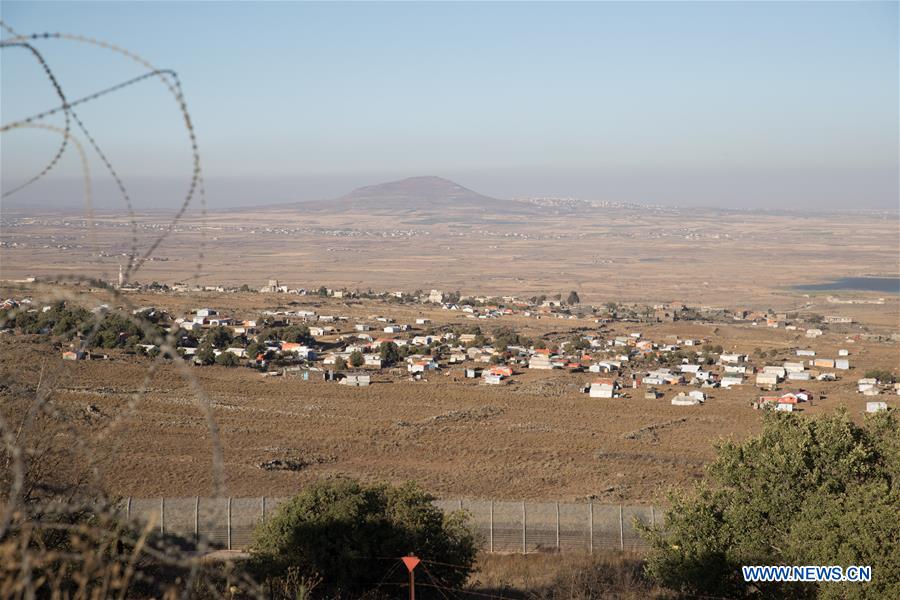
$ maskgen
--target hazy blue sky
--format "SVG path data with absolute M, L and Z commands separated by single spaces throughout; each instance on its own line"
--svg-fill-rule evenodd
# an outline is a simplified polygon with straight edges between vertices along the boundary
M 897 2 L 707 3 L 163 3 L 2 2 L 2 19 L 20 32 L 65 31 L 115 42 L 179 73 L 196 126 L 213 205 L 254 204 L 335 196 L 357 185 L 413 175 L 443 175 L 491 196 L 552 195 L 665 204 L 788 207 L 896 207 L 898 202 L 898 6 Z M 80 115 L 144 205 L 171 204 L 190 174 L 187 142 L 173 102 L 158 81 L 149 81 L 80 108 Z M 71 99 L 141 73 L 140 66 L 108 52 L 67 41 L 42 40 L 37 43 Z M 13 48 L 2 51 L 2 122 L 58 104 L 48 83 L 29 53 Z M 2 135 L 3 189 L 40 170 L 53 154 L 57 138 L 43 131 L 16 131 Z M 69 155 L 51 180 L 23 198 L 78 200 L 79 189 L 66 179 L 79 173 L 74 154 Z M 101 163 L 93 159 L 94 175 L 103 180 Z

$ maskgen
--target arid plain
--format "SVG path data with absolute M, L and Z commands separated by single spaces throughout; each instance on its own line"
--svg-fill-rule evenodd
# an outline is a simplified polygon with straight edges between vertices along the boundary
M 40 384 L 78 434 L 63 433 L 59 442 L 72 450 L 72 465 L 95 465 L 102 485 L 115 494 L 139 496 L 189 496 L 213 493 L 213 440 L 196 383 L 210 402 L 222 445 L 227 489 L 231 495 L 288 495 L 315 478 L 343 474 L 370 480 L 402 481 L 413 478 L 441 497 L 623 501 L 638 503 L 662 502 L 669 486 L 680 487 L 700 476 L 713 454 L 716 440 L 741 439 L 760 428 L 762 414 L 749 406 L 762 393 L 750 383 L 729 390 L 713 389 L 703 407 L 671 407 L 669 398 L 691 386 L 664 386 L 664 395 L 654 400 L 644 398 L 645 388 L 623 390 L 623 399 L 590 398 L 579 389 L 597 375 L 516 368 L 511 384 L 497 387 L 464 378 L 461 367 L 429 374 L 424 381 L 410 381 L 404 369 L 375 374 L 371 387 L 356 388 L 290 377 L 265 377 L 253 369 L 164 365 L 152 372 L 149 359 L 113 353 L 111 361 L 60 361 L 59 352 L 38 339 L 2 336 L 0 351 L 4 393 L 32 397 Z M 473 324 L 461 314 L 420 305 L 387 307 L 378 301 L 351 302 L 286 295 L 201 293 L 197 294 L 126 294 L 130 306 L 156 306 L 178 314 L 200 306 L 215 306 L 238 317 L 286 306 L 348 316 L 362 321 L 374 314 L 393 314 L 400 322 L 425 316 L 436 326 Z M 751 326 L 679 322 L 653 324 L 619 323 L 606 327 L 604 336 L 640 331 L 645 338 L 663 341 L 691 337 L 722 345 L 725 351 L 779 350 L 778 360 L 793 360 L 792 347 L 812 347 L 825 357 L 848 345 L 846 332 L 835 331 L 815 340 L 804 339 L 802 332 Z M 817 398 L 802 411 L 813 415 L 843 407 L 861 420 L 867 398 L 856 392 L 855 381 L 866 368 L 895 368 L 896 343 L 858 341 L 849 343 L 855 368 L 836 382 L 802 382 Z M 598 331 L 593 319 L 532 319 L 512 317 L 480 324 L 487 331 L 501 324 L 531 336 L 569 338 L 573 332 Z M 299 471 L 267 471 L 259 465 L 273 459 L 302 461 L 308 465 Z M 869 324 L 865 329 L 889 333 L 891 329 Z M 880 309 L 898 310 L 894 300 Z M 60 293 L 44 289 L 47 298 Z
M 474 294 L 512 294 L 524 297 L 578 290 L 584 302 L 629 301 L 735 305 L 780 309 L 802 306 L 806 300 L 790 286 L 864 275 L 897 276 L 900 235 L 896 215 L 810 215 L 676 209 L 601 208 L 524 214 L 507 214 L 458 211 L 448 214 L 414 208 L 402 211 L 342 210 L 311 212 L 295 207 L 211 213 L 204 219 L 189 212 L 134 277 L 140 281 L 263 285 L 272 278 L 294 287 L 334 287 L 411 290 L 436 288 Z M 98 213 L 91 228 L 84 216 L 53 213 L 23 215 L 4 211 L 3 278 L 85 275 L 113 280 L 131 249 L 132 227 L 123 213 Z M 168 224 L 169 216 L 144 214 L 134 218 L 138 251 L 146 250 Z
M 84 305 L 153 306 L 180 316 L 205 305 L 239 318 L 257 318 L 262 311 L 288 307 L 364 320 L 385 313 L 403 323 L 428 316 L 436 327 L 474 324 L 464 314 L 434 307 L 275 294 L 203 292 L 169 294 L 129 293 L 122 297 L 86 294 L 86 289 L 11 283 L 11 279 L 96 278 L 114 282 L 129 253 L 147 257 L 130 279 L 205 286 L 263 286 L 272 278 L 294 289 L 458 290 L 469 295 L 514 295 L 521 298 L 577 291 L 583 303 L 669 303 L 853 317 L 854 323 L 810 342 L 798 331 L 717 322 L 611 323 L 604 336 L 640 334 L 660 342 L 695 337 L 735 352 L 778 351 L 777 361 L 792 360 L 794 347 L 812 346 L 829 357 L 848 344 L 848 335 L 875 333 L 887 340 L 900 329 L 900 296 L 890 292 L 801 292 L 791 287 L 854 276 L 897 277 L 900 234 L 896 213 L 805 214 L 560 203 L 529 203 L 490 199 L 436 177 L 365 187 L 331 203 L 189 213 L 170 227 L 171 215 L 100 211 L 92 215 L 22 208 L 3 211 L 2 295 L 46 301 L 73 293 Z M 370 480 L 416 480 L 441 497 L 583 499 L 647 503 L 663 501 L 667 489 L 700 477 L 720 438 L 742 438 L 760 429 L 761 413 L 748 406 L 760 395 L 751 382 L 729 390 L 714 389 L 704 406 L 685 408 L 668 404 L 678 385 L 655 400 L 645 399 L 642 389 L 625 389 L 621 399 L 592 399 L 581 391 L 594 374 L 517 369 L 510 385 L 493 387 L 465 379 L 459 366 L 412 382 L 404 373 L 378 372 L 367 389 L 285 377 L 264 377 L 254 369 L 162 365 L 151 372 L 147 358 L 113 354 L 112 361 L 64 362 L 46 340 L 0 336 L 0 365 L 7 395 L 33 396 L 41 385 L 90 443 L 82 449 L 71 439 L 72 464 L 94 464 L 102 484 L 110 493 L 137 496 L 211 494 L 213 445 L 199 390 L 209 399 L 221 440 L 228 493 L 235 495 L 286 495 L 320 476 L 346 474 Z M 866 402 L 853 383 L 866 368 L 897 369 L 897 342 L 856 338 L 851 356 L 855 369 L 836 382 L 808 382 L 817 400 L 803 409 L 811 415 L 843 406 L 860 419 Z M 595 319 L 548 320 L 508 317 L 480 324 L 487 333 L 501 324 L 528 335 L 568 337 L 599 330 Z M 258 466 L 271 459 L 298 460 L 306 465 L 298 471 L 268 471 Z M 883 303 L 835 303 L 832 294 L 848 300 Z

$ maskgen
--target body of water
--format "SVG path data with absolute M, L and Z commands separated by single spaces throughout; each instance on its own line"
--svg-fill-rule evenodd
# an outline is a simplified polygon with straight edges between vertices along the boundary
M 838 291 L 842 290 L 867 291 L 900 294 L 900 277 L 846 277 L 828 283 L 796 285 L 793 289 L 804 291 Z

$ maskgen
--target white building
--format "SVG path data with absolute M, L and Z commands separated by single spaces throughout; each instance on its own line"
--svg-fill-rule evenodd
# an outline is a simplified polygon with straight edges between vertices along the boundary
M 365 387 L 370 385 L 371 379 L 370 375 L 366 374 L 349 374 L 339 381 L 340 384 L 355 387 Z
M 726 376 L 721 379 L 720 384 L 722 388 L 729 389 L 733 386 L 743 384 L 743 377 L 737 376 Z
M 603 382 L 595 382 L 590 385 L 589 392 L 589 396 L 593 398 L 614 398 L 614 384 Z
M 702 400 L 700 400 L 694 397 L 684 394 L 684 392 L 680 392 L 679 394 L 672 398 L 671 405 L 676 406 L 692 406 L 702 404 Z
M 529 369 L 541 369 L 548 370 L 553 368 L 550 358 L 549 354 L 540 353 L 536 353 L 530 357 L 529 362 Z
M 756 379 L 756 385 L 761 388 L 772 388 L 776 387 L 779 381 L 778 375 L 774 373 L 764 373 L 766 372 L 757 374 Z
M 777 375 L 779 379 L 783 379 L 786 374 L 786 369 L 783 367 L 775 366 L 771 365 L 763 366 L 763 374 L 772 374 Z
M 728 353 L 730 354 L 720 354 L 720 362 L 725 363 L 734 364 L 743 363 L 746 359 L 746 355 L 740 354 Z

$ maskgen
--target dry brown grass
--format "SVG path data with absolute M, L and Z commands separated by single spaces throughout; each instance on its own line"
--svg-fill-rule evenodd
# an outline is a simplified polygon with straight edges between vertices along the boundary
M 478 561 L 478 571 L 471 579 L 471 591 L 497 598 L 541 600 L 582 600 L 602 598 L 614 598 L 623 600 L 671 597 L 644 576 L 642 558 L 637 555 L 615 553 L 587 555 L 583 554 L 483 554 Z
M 33 393 L 45 362 L 59 372 L 52 399 L 81 435 L 93 436 L 106 431 L 93 450 L 100 482 L 110 493 L 135 496 L 205 496 L 213 493 L 212 447 L 206 418 L 195 399 L 196 386 L 207 392 L 220 433 L 229 496 L 286 496 L 318 478 L 341 474 L 369 480 L 399 482 L 413 478 L 441 497 L 572 500 L 592 496 L 599 502 L 660 503 L 668 486 L 683 486 L 702 475 L 702 464 L 713 456 L 713 442 L 722 437 L 740 439 L 758 430 L 761 415 L 748 406 L 760 393 L 752 384 L 730 390 L 712 390 L 707 404 L 697 408 L 670 407 L 668 400 L 683 387 L 672 388 L 659 400 L 645 400 L 640 389 L 619 400 L 590 399 L 576 388 L 594 378 L 593 374 L 519 370 L 511 386 L 489 387 L 455 375 L 433 375 L 424 383 L 380 373 L 370 388 L 355 388 L 289 378 L 263 378 L 253 370 L 189 367 L 190 379 L 172 364 L 161 364 L 142 390 L 150 360 L 114 354 L 112 361 L 62 362 L 59 350 L 39 338 L 0 337 L 0 374 L 11 386 Z M 134 305 L 156 305 L 180 313 L 203 304 L 218 307 L 236 316 L 254 316 L 260 309 L 301 302 L 291 308 L 314 308 L 324 314 L 349 314 L 354 318 L 389 313 L 406 322 L 423 315 L 441 323 L 473 323 L 456 313 L 418 306 L 393 307 L 373 302 L 354 304 L 295 297 L 272 297 L 256 294 L 208 294 L 196 296 L 136 295 L 128 298 Z M 728 349 L 751 353 L 754 348 L 814 347 L 824 357 L 847 345 L 842 334 L 807 340 L 799 333 L 755 327 L 677 323 L 650 325 L 615 325 L 610 334 L 639 330 L 657 341 L 673 335 L 703 337 Z M 811 382 L 802 386 L 826 397 L 803 409 L 813 415 L 846 405 L 854 416 L 862 416 L 866 398 L 856 393 L 854 381 L 865 368 L 891 368 L 896 361 L 896 346 L 859 341 L 851 346 L 851 362 L 858 367 L 836 383 Z M 518 319 L 478 322 L 488 329 L 506 323 L 531 335 L 597 325 L 584 321 Z M 271 459 L 300 459 L 310 465 L 302 471 L 265 471 L 257 465 Z M 674 422 L 648 436 L 627 436 L 651 425 Z M 460 420 L 441 419 L 448 414 L 483 415 Z
M 297 210 L 212 213 L 205 222 L 189 216 L 179 224 L 179 230 L 154 255 L 165 260 L 145 263 L 138 277 L 142 282 L 186 280 L 196 273 L 196 250 L 205 231 L 206 250 L 200 283 L 261 285 L 275 277 L 290 285 L 388 289 L 436 288 L 471 293 L 531 295 L 579 290 L 582 301 L 677 301 L 784 309 L 805 303 L 803 295 L 789 289 L 789 285 L 863 274 L 897 275 L 897 220 L 848 215 L 837 217 L 752 214 L 730 215 L 688 210 L 663 216 L 635 211 L 608 210 L 589 215 L 547 216 L 524 219 L 491 219 L 462 223 L 424 222 L 418 215 L 312 214 Z M 127 221 L 120 213 L 97 214 L 96 245 L 89 243 L 90 230 L 63 225 L 66 219 L 52 214 L 4 231 L 4 238 L 21 246 L 3 249 L 3 277 L 48 276 L 64 273 L 115 276 L 118 262 L 131 245 Z M 140 245 L 148 246 L 156 237 L 163 215 L 138 215 Z M 390 235 L 397 230 L 420 232 L 413 237 Z M 333 236 L 334 230 L 353 231 L 351 236 Z M 109 256 L 98 261 L 97 251 Z M 891 312 L 895 326 L 899 313 Z

